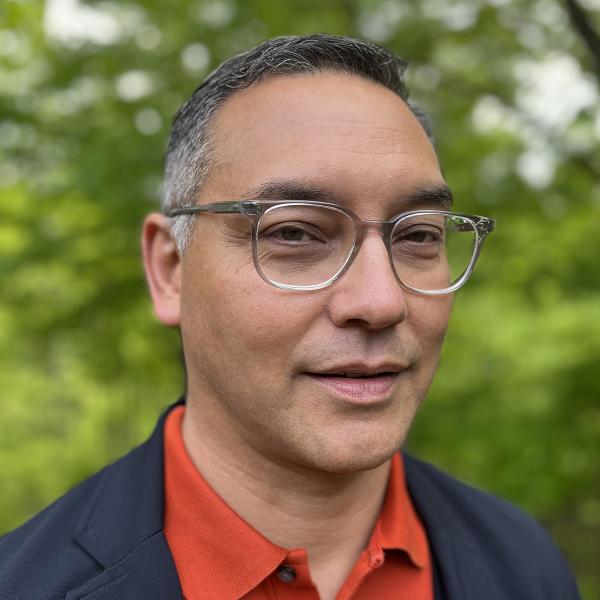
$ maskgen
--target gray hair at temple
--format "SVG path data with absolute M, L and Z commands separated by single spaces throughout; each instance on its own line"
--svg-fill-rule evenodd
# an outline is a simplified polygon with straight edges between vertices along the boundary
M 174 118 L 168 146 L 161 206 L 164 213 L 174 208 L 195 204 L 200 190 L 211 169 L 213 154 L 210 131 L 215 113 L 232 94 L 271 76 L 326 72 L 338 72 L 356 75 L 383 85 L 405 101 L 432 141 L 433 137 L 429 119 L 419 108 L 408 99 L 409 94 L 404 79 L 407 63 L 387 50 L 370 42 L 342 36 L 315 34 L 304 36 L 286 36 L 272 39 L 227 60 L 211 73 L 179 110 Z M 185 249 L 191 236 L 195 215 L 184 215 L 172 218 L 172 230 L 180 255 Z

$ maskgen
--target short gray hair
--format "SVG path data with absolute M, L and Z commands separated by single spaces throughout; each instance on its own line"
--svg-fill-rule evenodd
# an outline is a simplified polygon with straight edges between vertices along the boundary
M 164 212 L 183 206 L 193 205 L 212 165 L 213 152 L 210 131 L 215 113 L 231 95 L 268 77 L 279 75 L 312 74 L 329 71 L 351 74 L 379 83 L 392 91 L 405 101 L 423 127 L 429 138 L 433 141 L 429 118 L 408 99 L 409 94 L 403 77 L 408 63 L 387 50 L 370 42 L 342 36 L 315 34 L 304 36 L 288 36 L 271 39 L 224 62 L 205 79 L 178 111 L 174 119 L 169 140 L 161 205 Z M 172 229 L 180 254 L 184 251 L 190 239 L 194 220 L 193 214 L 172 218 Z

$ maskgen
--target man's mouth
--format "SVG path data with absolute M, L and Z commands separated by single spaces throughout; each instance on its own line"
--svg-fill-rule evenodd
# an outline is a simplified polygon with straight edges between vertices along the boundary
M 396 375 L 398 372 L 386 371 L 374 373 L 363 373 L 348 371 L 345 372 L 333 373 L 313 373 L 313 375 L 317 375 L 323 377 L 343 377 L 355 379 L 358 378 L 373 378 L 383 376 L 392 375 Z
M 405 368 L 400 365 L 373 366 L 359 365 L 361 366 L 344 367 L 328 369 L 321 372 L 310 372 L 306 373 L 312 380 L 337 395 L 361 404 L 368 404 L 377 403 L 389 398 L 399 375 Z

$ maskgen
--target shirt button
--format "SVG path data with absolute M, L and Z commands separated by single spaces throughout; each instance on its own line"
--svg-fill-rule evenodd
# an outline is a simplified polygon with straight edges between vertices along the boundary
M 288 566 L 283 566 L 278 569 L 277 575 L 280 580 L 284 583 L 291 583 L 295 581 L 296 577 L 296 572 L 292 567 Z

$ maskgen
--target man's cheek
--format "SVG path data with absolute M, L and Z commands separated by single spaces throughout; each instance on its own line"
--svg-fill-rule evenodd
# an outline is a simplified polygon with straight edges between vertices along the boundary
M 418 337 L 426 341 L 430 344 L 439 344 L 443 341 L 447 329 L 452 305 L 451 301 L 444 299 L 432 298 L 434 299 L 424 298 L 416 302 L 409 313 L 409 318 L 411 318 Z
M 236 340 L 236 346 L 239 352 L 243 353 L 247 360 L 254 363 L 267 364 L 286 362 L 287 350 L 291 344 L 294 337 L 293 332 L 287 332 L 285 327 L 286 319 L 273 316 L 261 322 L 250 323 L 235 332 Z

